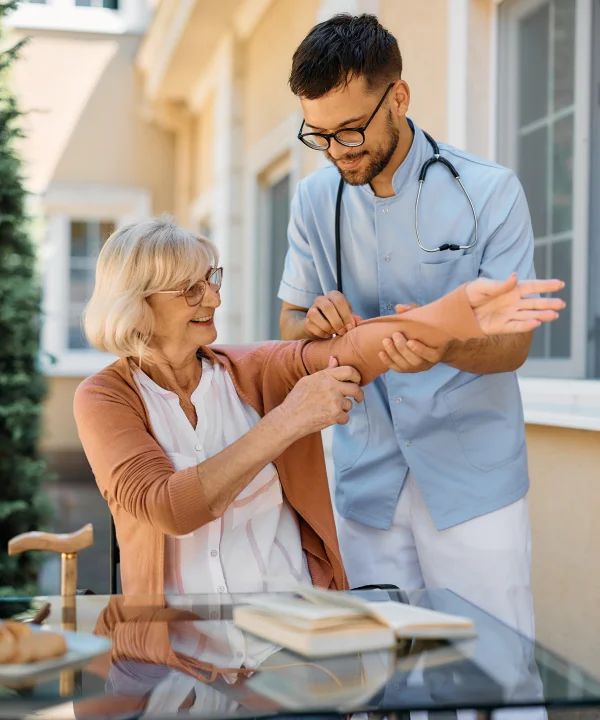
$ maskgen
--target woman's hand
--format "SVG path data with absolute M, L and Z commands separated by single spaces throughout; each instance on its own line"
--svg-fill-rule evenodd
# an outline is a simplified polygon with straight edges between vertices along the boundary
M 295 440 L 335 424 L 346 424 L 349 420 L 349 413 L 353 405 L 351 398 L 361 403 L 365 395 L 359 384 L 361 378 L 357 370 L 349 366 L 338 367 L 335 358 L 330 358 L 329 367 L 299 380 L 295 386 L 278 409 L 279 430 L 292 435 Z
M 565 307 L 566 303 L 558 298 L 527 297 L 534 294 L 542 294 L 559 291 L 566 284 L 559 280 L 532 280 L 519 283 L 515 273 L 507 281 L 499 281 L 481 278 L 466 284 L 467 295 L 481 328 L 486 335 L 493 335 L 530 332 L 545 322 L 551 322 L 559 317 L 558 311 Z

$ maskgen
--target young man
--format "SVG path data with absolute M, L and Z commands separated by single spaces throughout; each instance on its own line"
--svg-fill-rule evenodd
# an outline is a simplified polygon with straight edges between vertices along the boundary
M 302 105 L 304 119 L 299 136 L 306 145 L 324 153 L 331 164 L 300 182 L 292 205 L 287 258 L 279 295 L 284 302 L 280 322 L 284 340 L 344 333 L 360 319 L 393 312 L 397 303 L 424 305 L 479 275 L 502 280 L 515 271 L 520 279 L 534 278 L 533 236 L 527 203 L 520 182 L 510 170 L 441 143 L 441 158 L 456 168 L 468 197 L 448 167 L 437 161 L 428 168 L 425 183 L 418 183 L 423 167 L 435 155 L 434 144 L 407 116 L 410 96 L 396 39 L 372 16 L 339 15 L 314 27 L 294 53 L 290 84 Z M 365 388 L 365 401 L 352 410 L 349 425 L 335 427 L 333 451 L 336 471 L 335 493 L 342 553 L 351 586 L 390 582 L 405 589 L 447 587 L 532 637 L 533 613 L 530 586 L 530 532 L 527 503 L 528 477 L 523 414 L 515 370 L 527 359 L 531 335 L 498 337 L 440 347 L 427 347 L 396 335 L 381 347 L 391 371 Z M 340 212 L 340 234 L 343 293 L 337 292 L 335 221 L 340 176 L 344 181 Z

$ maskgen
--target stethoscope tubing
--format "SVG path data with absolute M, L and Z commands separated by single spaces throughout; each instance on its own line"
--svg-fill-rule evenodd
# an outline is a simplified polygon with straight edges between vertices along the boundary
M 468 250 L 474 247 L 478 241 L 478 218 L 473 202 L 461 179 L 459 174 L 453 164 L 441 155 L 437 142 L 427 133 L 423 131 L 426 138 L 433 150 L 433 156 L 426 161 L 420 170 L 417 195 L 415 203 L 415 231 L 418 244 L 421 249 L 428 253 L 433 253 L 448 250 L 452 251 L 463 250 Z M 470 206 L 473 217 L 475 233 L 473 242 L 467 245 L 445 244 L 437 248 L 427 248 L 421 240 L 418 223 L 420 196 L 429 168 L 438 162 L 447 168 L 459 185 Z M 336 262 L 337 288 L 339 292 L 343 292 L 341 257 L 341 205 L 343 189 L 345 184 L 341 176 L 338 188 L 335 212 L 335 240 Z M 414 124 L 409 120 L 409 123 L 414 134 Z

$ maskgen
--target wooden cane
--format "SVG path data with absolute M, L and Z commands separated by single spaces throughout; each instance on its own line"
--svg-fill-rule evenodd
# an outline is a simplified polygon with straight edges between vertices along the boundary
M 93 545 L 93 527 L 90 523 L 77 531 L 65 534 L 56 534 L 34 531 L 22 534 L 11 539 L 8 544 L 8 555 L 13 556 L 29 550 L 56 552 L 61 554 L 61 599 L 62 619 L 61 626 L 63 630 L 76 631 L 77 553 Z M 75 684 L 75 675 L 73 671 L 62 671 L 60 675 L 60 696 L 69 696 L 73 695 Z

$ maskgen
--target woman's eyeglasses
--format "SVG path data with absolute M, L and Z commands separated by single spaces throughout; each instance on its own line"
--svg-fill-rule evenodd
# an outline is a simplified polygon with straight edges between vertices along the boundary
M 159 291 L 154 294 L 172 294 L 186 298 L 188 305 L 192 307 L 200 305 L 205 295 L 207 286 L 210 285 L 213 290 L 218 293 L 222 285 L 223 273 L 223 267 L 217 268 L 210 268 L 205 279 L 198 282 L 186 290 Z

